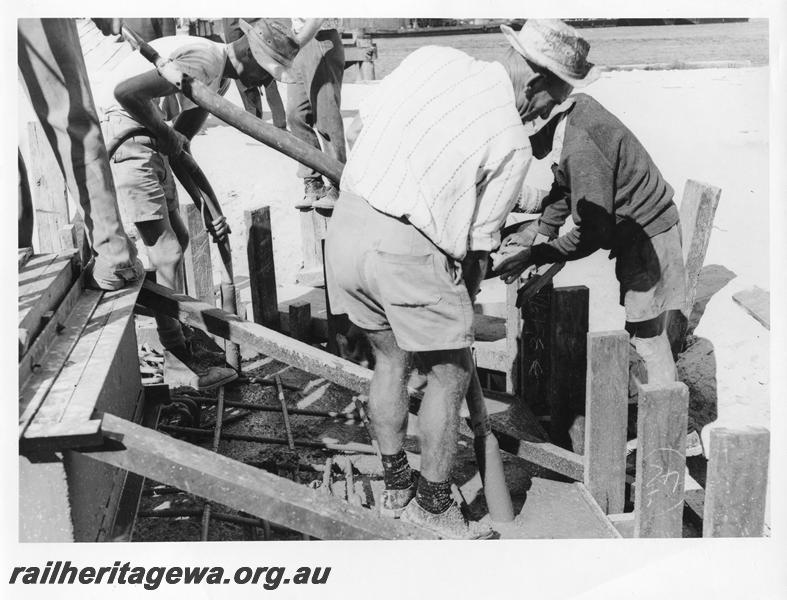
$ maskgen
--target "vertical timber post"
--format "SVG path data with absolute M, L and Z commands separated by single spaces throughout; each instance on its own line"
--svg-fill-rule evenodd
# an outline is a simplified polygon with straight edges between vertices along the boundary
M 506 392 L 513 395 L 520 388 L 521 376 L 520 343 L 522 331 L 522 323 L 521 310 L 516 307 L 517 292 L 520 282 L 517 278 L 515 282 L 506 285 L 506 353 L 507 357 L 506 368 Z
M 321 253 L 323 264 L 323 277 L 325 281 L 325 300 L 327 325 L 326 342 L 326 350 L 332 354 L 339 355 L 339 346 L 337 340 L 337 334 L 346 332 L 349 326 L 349 319 L 347 314 L 343 314 L 337 315 L 332 312 L 327 282 L 327 278 L 324 254 L 325 240 L 321 239 Z
M 568 286 L 554 289 L 551 300 L 550 317 L 550 363 L 549 392 L 551 423 L 550 430 L 552 442 L 560 446 L 581 454 L 584 450 L 584 420 L 585 386 L 587 359 L 587 339 L 589 312 L 589 289 L 585 286 Z
M 307 302 L 300 301 L 290 304 L 289 309 L 289 314 L 288 327 L 290 336 L 300 341 L 309 343 L 311 336 L 311 305 Z
M 522 320 L 522 326 L 520 348 L 521 357 L 519 395 L 522 401 L 527 403 L 531 409 L 539 414 L 546 411 L 550 370 L 550 346 L 549 348 L 551 298 L 553 291 L 553 284 L 547 284 L 531 299 L 523 305 L 521 310 Z
M 703 537 L 759 537 L 763 535 L 768 471 L 770 432 L 764 427 L 752 427 L 736 429 L 719 427 L 711 429 L 709 458 L 703 520 Z
M 322 265 L 322 241 L 326 237 L 328 218 L 315 210 L 300 211 L 300 218 L 302 241 L 302 248 L 303 266 L 297 277 L 298 284 L 316 287 L 324 285 L 324 279 Z
M 682 522 L 684 498 L 685 454 L 688 413 L 688 388 L 681 381 L 667 384 L 647 384 L 639 386 L 638 401 L 638 411 L 636 471 L 636 483 L 634 536 L 655 538 L 670 537 L 682 537 Z
M 38 121 L 32 121 L 27 124 L 30 156 L 28 169 L 29 183 L 35 215 L 35 222 L 38 233 L 38 253 L 55 253 L 65 249 L 61 245 L 60 230 L 69 224 L 68 197 L 64 176 L 42 126 Z
M 210 237 L 205 227 L 199 210 L 194 204 L 190 203 L 185 206 L 186 210 L 186 219 L 190 237 L 189 246 L 184 254 L 184 272 L 187 291 L 190 296 L 215 306 L 216 302 L 214 290 L 212 264 L 210 246 Z
M 278 305 L 270 211 L 268 205 L 251 211 L 245 211 L 244 215 L 247 237 L 247 252 L 251 294 L 254 322 L 275 330 L 280 330 L 280 318 Z
M 585 485 L 606 515 L 622 513 L 624 508 L 628 393 L 628 368 L 629 336 L 626 331 L 590 332 L 587 337 L 586 418 L 585 459 Z

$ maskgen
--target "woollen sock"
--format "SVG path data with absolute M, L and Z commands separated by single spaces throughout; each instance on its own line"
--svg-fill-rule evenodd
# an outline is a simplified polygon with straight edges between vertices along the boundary
M 418 484 L 416 494 L 416 499 L 419 505 L 425 510 L 434 514 L 440 514 L 444 512 L 449 508 L 453 501 L 451 493 L 451 484 L 450 480 L 439 482 L 432 482 L 419 475 Z
M 408 462 L 406 454 L 402 449 L 399 453 L 392 455 L 381 454 L 383 468 L 385 485 L 387 489 L 405 489 L 411 486 L 413 481 L 412 470 Z

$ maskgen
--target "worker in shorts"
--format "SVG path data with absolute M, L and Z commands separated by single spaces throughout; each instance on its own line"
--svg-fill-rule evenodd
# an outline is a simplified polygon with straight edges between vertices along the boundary
M 188 242 L 188 230 L 180 216 L 174 180 L 167 159 L 189 149 L 190 140 L 204 124 L 208 113 L 187 99 L 139 54 L 134 53 L 118 66 L 102 105 L 108 139 L 115 139 L 134 127 L 144 126 L 149 133 L 132 137 L 120 146 L 113 158 L 113 168 L 121 208 L 126 224 L 133 223 L 139 236 L 147 248 L 150 265 L 155 269 L 158 283 L 176 290 L 180 288 L 182 256 Z M 179 36 L 161 38 L 151 42 L 151 46 L 181 71 L 215 91 L 224 91 L 228 79 L 238 79 L 248 86 L 264 85 L 274 80 L 289 82 L 294 80 L 291 71 L 292 61 L 300 48 L 287 23 L 262 18 L 252 26 L 241 19 L 240 25 L 246 35 L 228 45 L 199 37 Z M 187 365 L 195 365 L 179 322 L 169 317 L 156 316 L 159 339 L 164 348 Z M 238 376 L 232 368 L 214 366 L 197 371 L 200 388 L 207 389 L 224 384 Z M 219 237 L 227 233 L 226 222 L 222 216 L 212 224 L 213 234 Z
M 520 196 L 532 156 L 529 138 L 561 100 L 545 89 L 536 94 L 529 84 L 536 76 L 523 57 L 510 47 L 500 62 L 481 62 L 456 49 L 430 46 L 411 53 L 360 106 L 359 117 L 347 131 L 351 150 L 341 181 L 340 197 L 328 228 L 326 247 L 327 279 L 332 310 L 344 314 L 369 337 L 376 359 L 369 394 L 370 416 L 382 456 L 385 488 L 378 502 L 381 513 L 434 530 L 442 537 L 464 539 L 487 537 L 492 532 L 464 517 L 451 495 L 451 473 L 458 438 L 459 408 L 466 394 L 474 366 L 470 348 L 474 340 L 473 301 L 485 272 L 489 253 L 499 245 L 499 229 Z M 427 379 L 418 419 L 422 471 L 416 477 L 402 448 L 407 427 L 409 404 L 407 382 L 414 360 Z
M 540 158 L 551 154 L 554 183 L 545 202 L 546 207 L 535 227 L 515 233 L 504 240 L 499 254 L 494 257 L 495 270 L 510 282 L 530 266 L 581 259 L 600 249 L 611 250 L 610 257 L 616 259 L 615 272 L 620 284 L 620 301 L 626 312 L 626 328 L 647 369 L 648 383 L 666 383 L 676 380 L 675 366 L 665 326 L 668 311 L 682 309 L 685 299 L 685 275 L 678 210 L 673 200 L 673 191 L 642 145 L 627 127 L 593 98 L 584 94 L 576 94 L 569 99 L 571 106 L 550 120 L 533 140 L 534 154 Z M 504 27 L 504 34 L 540 75 L 535 88 L 555 86 L 571 91 L 579 82 L 573 64 L 581 63 L 587 49 L 581 45 L 571 48 L 550 44 L 555 32 L 565 27 L 558 21 L 527 21 L 518 34 Z M 557 232 L 570 215 L 575 226 L 559 237 Z

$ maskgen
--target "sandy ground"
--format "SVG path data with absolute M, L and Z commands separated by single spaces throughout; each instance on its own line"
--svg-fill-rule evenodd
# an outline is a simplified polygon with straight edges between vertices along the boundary
M 606 73 L 586 90 L 616 114 L 639 137 L 676 192 L 678 204 L 688 177 L 720 187 L 722 192 L 705 265 L 723 266 L 735 276 L 710 298 L 695 333 L 697 343 L 680 362 L 681 374 L 692 390 L 692 403 L 699 394 L 707 416 L 718 414 L 717 423 L 769 426 L 769 332 L 732 301 L 732 294 L 755 285 L 769 290 L 768 139 L 768 69 L 759 68 L 647 72 L 642 71 Z M 247 299 L 245 242 L 243 231 L 243 211 L 268 204 L 271 208 L 278 285 L 291 287 L 301 264 L 298 214 L 291 206 L 302 192 L 293 161 L 213 119 L 203 134 L 194 138 L 193 151 L 216 190 L 233 229 L 236 271 L 240 274 L 242 297 Z M 621 329 L 624 319 L 611 262 L 603 251 L 570 265 L 555 279 L 558 285 L 584 284 L 590 287 L 590 330 Z M 359 101 L 375 84 L 345 85 L 343 109 L 348 122 Z M 549 174 L 544 165 L 534 164 L 529 183 L 547 187 Z M 484 293 L 487 299 L 501 299 L 502 287 L 492 282 Z M 238 102 L 234 88 L 228 96 Z M 707 429 L 702 437 L 707 449 Z M 696 424 L 703 426 L 709 419 L 705 418 Z

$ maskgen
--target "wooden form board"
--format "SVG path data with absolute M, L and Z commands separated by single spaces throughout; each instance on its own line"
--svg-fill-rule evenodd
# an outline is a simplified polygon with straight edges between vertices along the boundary
M 61 245 L 60 230 L 69 223 L 68 197 L 63 172 L 41 125 L 38 121 L 30 121 L 27 126 L 30 157 L 28 164 L 28 171 L 31 194 L 35 211 L 35 222 L 38 235 L 38 251 L 42 253 L 58 252 L 64 249 Z
M 20 447 L 27 451 L 51 447 L 57 449 L 67 447 L 69 432 L 72 427 L 74 439 L 69 445 L 86 445 L 85 437 L 92 432 L 87 425 L 98 405 L 119 415 L 130 409 L 122 404 L 122 398 L 137 399 L 141 390 L 133 318 L 133 312 L 141 282 L 134 285 L 115 292 L 99 293 L 99 299 L 67 356 L 66 360 L 20 440 Z M 54 363 L 47 354 L 43 361 Z M 93 290 L 87 290 L 84 295 L 93 295 Z
M 688 389 L 682 382 L 661 385 L 649 384 L 639 385 L 636 470 L 637 492 L 635 498 L 635 514 L 634 537 L 681 537 L 684 498 L 685 453 L 688 410 Z
M 589 318 L 589 289 L 585 286 L 568 286 L 554 289 L 551 299 L 550 318 L 550 373 L 549 377 L 550 433 L 552 441 L 559 446 L 573 450 L 577 453 L 584 452 L 584 412 L 587 356 L 587 337 Z
M 699 275 L 704 262 L 711 235 L 715 213 L 720 199 L 721 189 L 716 187 L 693 180 L 687 180 L 684 190 L 680 210 L 684 259 L 687 279 L 687 293 L 684 314 L 688 318 L 693 307 Z
M 281 326 L 278 306 L 276 279 L 275 274 L 272 229 L 269 206 L 264 206 L 252 211 L 245 211 L 244 215 L 247 238 L 247 252 L 252 306 L 254 322 L 279 331 Z
M 210 247 L 211 242 L 210 237 L 205 228 L 201 213 L 194 204 L 190 203 L 185 206 L 187 224 L 189 231 L 189 246 L 184 254 L 184 271 L 187 290 L 191 296 L 210 304 L 215 304 L 215 298 L 212 263 Z
M 763 535 L 768 477 L 770 433 L 765 427 L 732 428 L 717 427 L 711 428 L 709 457 L 703 521 L 703 537 L 758 537 Z
M 353 506 L 336 498 L 326 496 L 304 486 L 166 435 L 105 413 L 102 419 L 102 430 L 108 439 L 107 447 L 83 452 L 87 456 L 191 492 L 208 500 L 219 502 L 272 522 L 321 539 L 437 539 L 431 532 L 396 520 L 383 518 L 370 510 Z
M 738 304 L 750 315 L 767 329 L 770 330 L 770 293 L 756 286 L 749 289 L 741 291 L 733 295 L 733 300 Z
M 72 286 L 77 277 L 77 259 L 74 250 L 60 254 L 34 255 L 19 269 L 18 298 L 18 320 L 20 357 L 25 353 L 45 325 L 44 318 L 45 314 L 55 310 Z
M 586 389 L 585 485 L 606 514 L 623 513 L 625 496 L 626 436 L 627 431 L 629 334 L 625 331 L 589 333 L 587 337 L 587 351 L 588 359 Z

